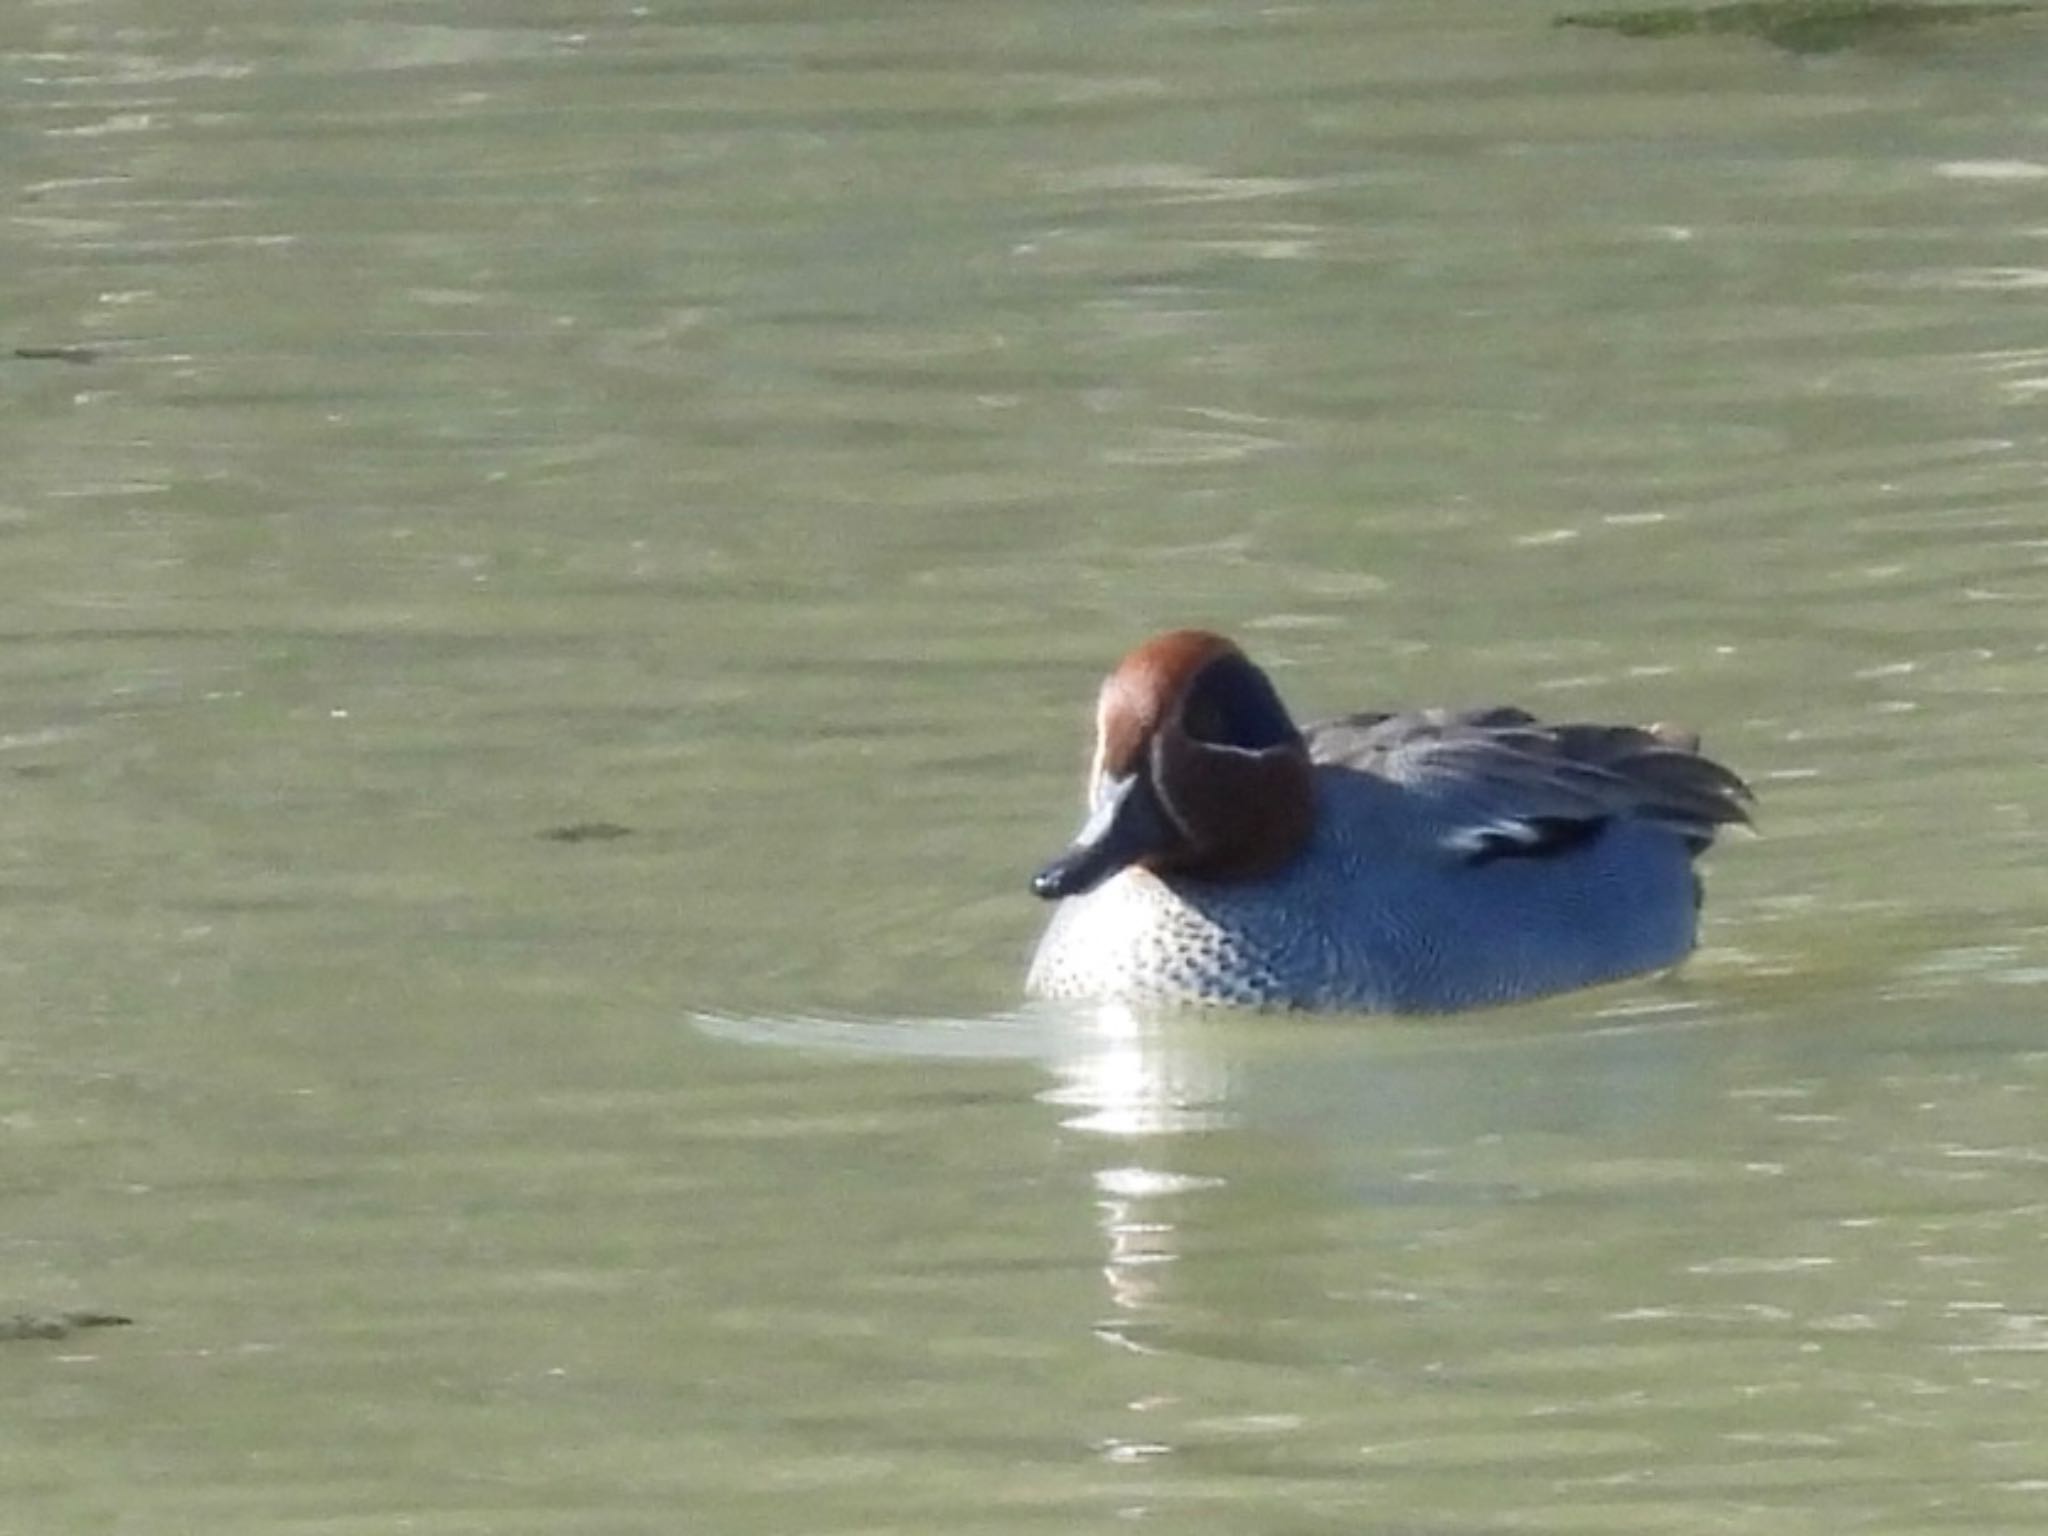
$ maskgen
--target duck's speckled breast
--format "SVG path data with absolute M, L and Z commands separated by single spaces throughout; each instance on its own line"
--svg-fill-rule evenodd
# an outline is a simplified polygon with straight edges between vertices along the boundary
M 1202 1003 L 1266 1006 L 1303 1005 L 1306 980 L 1321 973 L 1312 924 L 1276 920 L 1286 908 L 1265 886 L 1231 888 L 1208 883 L 1180 882 L 1177 887 L 1148 872 L 1128 869 L 1086 895 L 1060 902 L 1036 952 L 1025 983 L 1028 994 L 1049 999 L 1108 999 L 1179 1004 Z

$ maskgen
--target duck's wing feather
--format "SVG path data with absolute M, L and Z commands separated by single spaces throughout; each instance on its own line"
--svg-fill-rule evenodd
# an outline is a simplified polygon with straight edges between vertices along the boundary
M 1612 818 L 1634 819 L 1668 827 L 1698 851 L 1711 843 L 1719 826 L 1749 821 L 1750 790 L 1734 772 L 1700 753 L 1697 737 L 1672 727 L 1545 723 L 1518 708 L 1499 707 L 1477 710 L 1354 715 L 1311 725 L 1304 733 L 1313 761 L 1370 774 L 1427 795 L 1446 816 L 1445 846 L 1472 858 L 1551 853 L 1585 840 Z

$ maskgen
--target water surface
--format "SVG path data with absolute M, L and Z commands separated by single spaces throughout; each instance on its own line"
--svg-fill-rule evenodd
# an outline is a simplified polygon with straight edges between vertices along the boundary
M 104 1308 L 133 1327 L 7 1345 L 4 1506 L 22 1529 L 978 1531 L 2034 1531 L 2048 1495 L 2043 1003 L 2048 953 L 2039 707 L 2048 690 L 2042 29 L 1984 24 L 1808 59 L 1737 37 L 1634 41 L 1555 27 L 1541 4 L 638 6 L 148 7 L 94 0 L 17 6 L 0 23 L 11 111 L 0 240 L 0 484 L 0 870 L 5 900 L 0 1309 Z M 1455 1022 L 1216 1020 L 1014 1011 L 1037 911 L 1023 876 L 1070 832 L 1095 678 L 1148 629 L 1193 621 L 1237 632 L 1303 711 L 1511 699 L 1548 713 L 1688 721 L 1759 787 L 1762 834 L 1714 853 L 1704 949 L 1685 975 Z

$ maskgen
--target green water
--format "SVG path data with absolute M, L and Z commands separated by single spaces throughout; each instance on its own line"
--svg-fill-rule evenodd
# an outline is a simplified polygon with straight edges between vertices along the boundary
M 2048 787 L 2039 764 L 2048 664 L 2044 34 L 1989 21 L 1812 60 L 1722 37 L 1629 41 L 1514 3 L 549 6 L 50 3 L 0 14 L 0 983 L 0 1314 L 118 1313 L 132 1325 L 0 1341 L 0 1532 L 849 1532 L 2034 1532 L 2047 1517 Z M 1684 976 L 1435 1025 L 1014 1013 L 1039 911 L 1023 880 L 1071 832 L 1096 677 L 1136 637 L 1181 622 L 1236 632 L 1306 715 L 1431 700 L 1691 723 L 1759 788 L 1761 831 L 1712 855 L 1704 949 Z

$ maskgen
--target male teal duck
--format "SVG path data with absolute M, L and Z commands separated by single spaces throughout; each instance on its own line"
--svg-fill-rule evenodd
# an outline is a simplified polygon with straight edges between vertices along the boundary
M 1443 1012 L 1536 997 L 1671 967 L 1694 948 L 1702 889 L 1691 866 L 1725 824 L 1746 822 L 1750 791 L 1733 772 L 1699 752 L 1697 739 L 1668 727 L 1544 723 L 1518 708 L 1355 715 L 1297 728 L 1268 678 L 1226 637 L 1183 629 L 1157 636 L 1123 658 L 1099 693 L 1086 822 L 1071 847 L 1034 877 L 1034 892 L 1059 904 L 1028 971 L 1026 991 L 1042 998 L 1386 1012 Z

